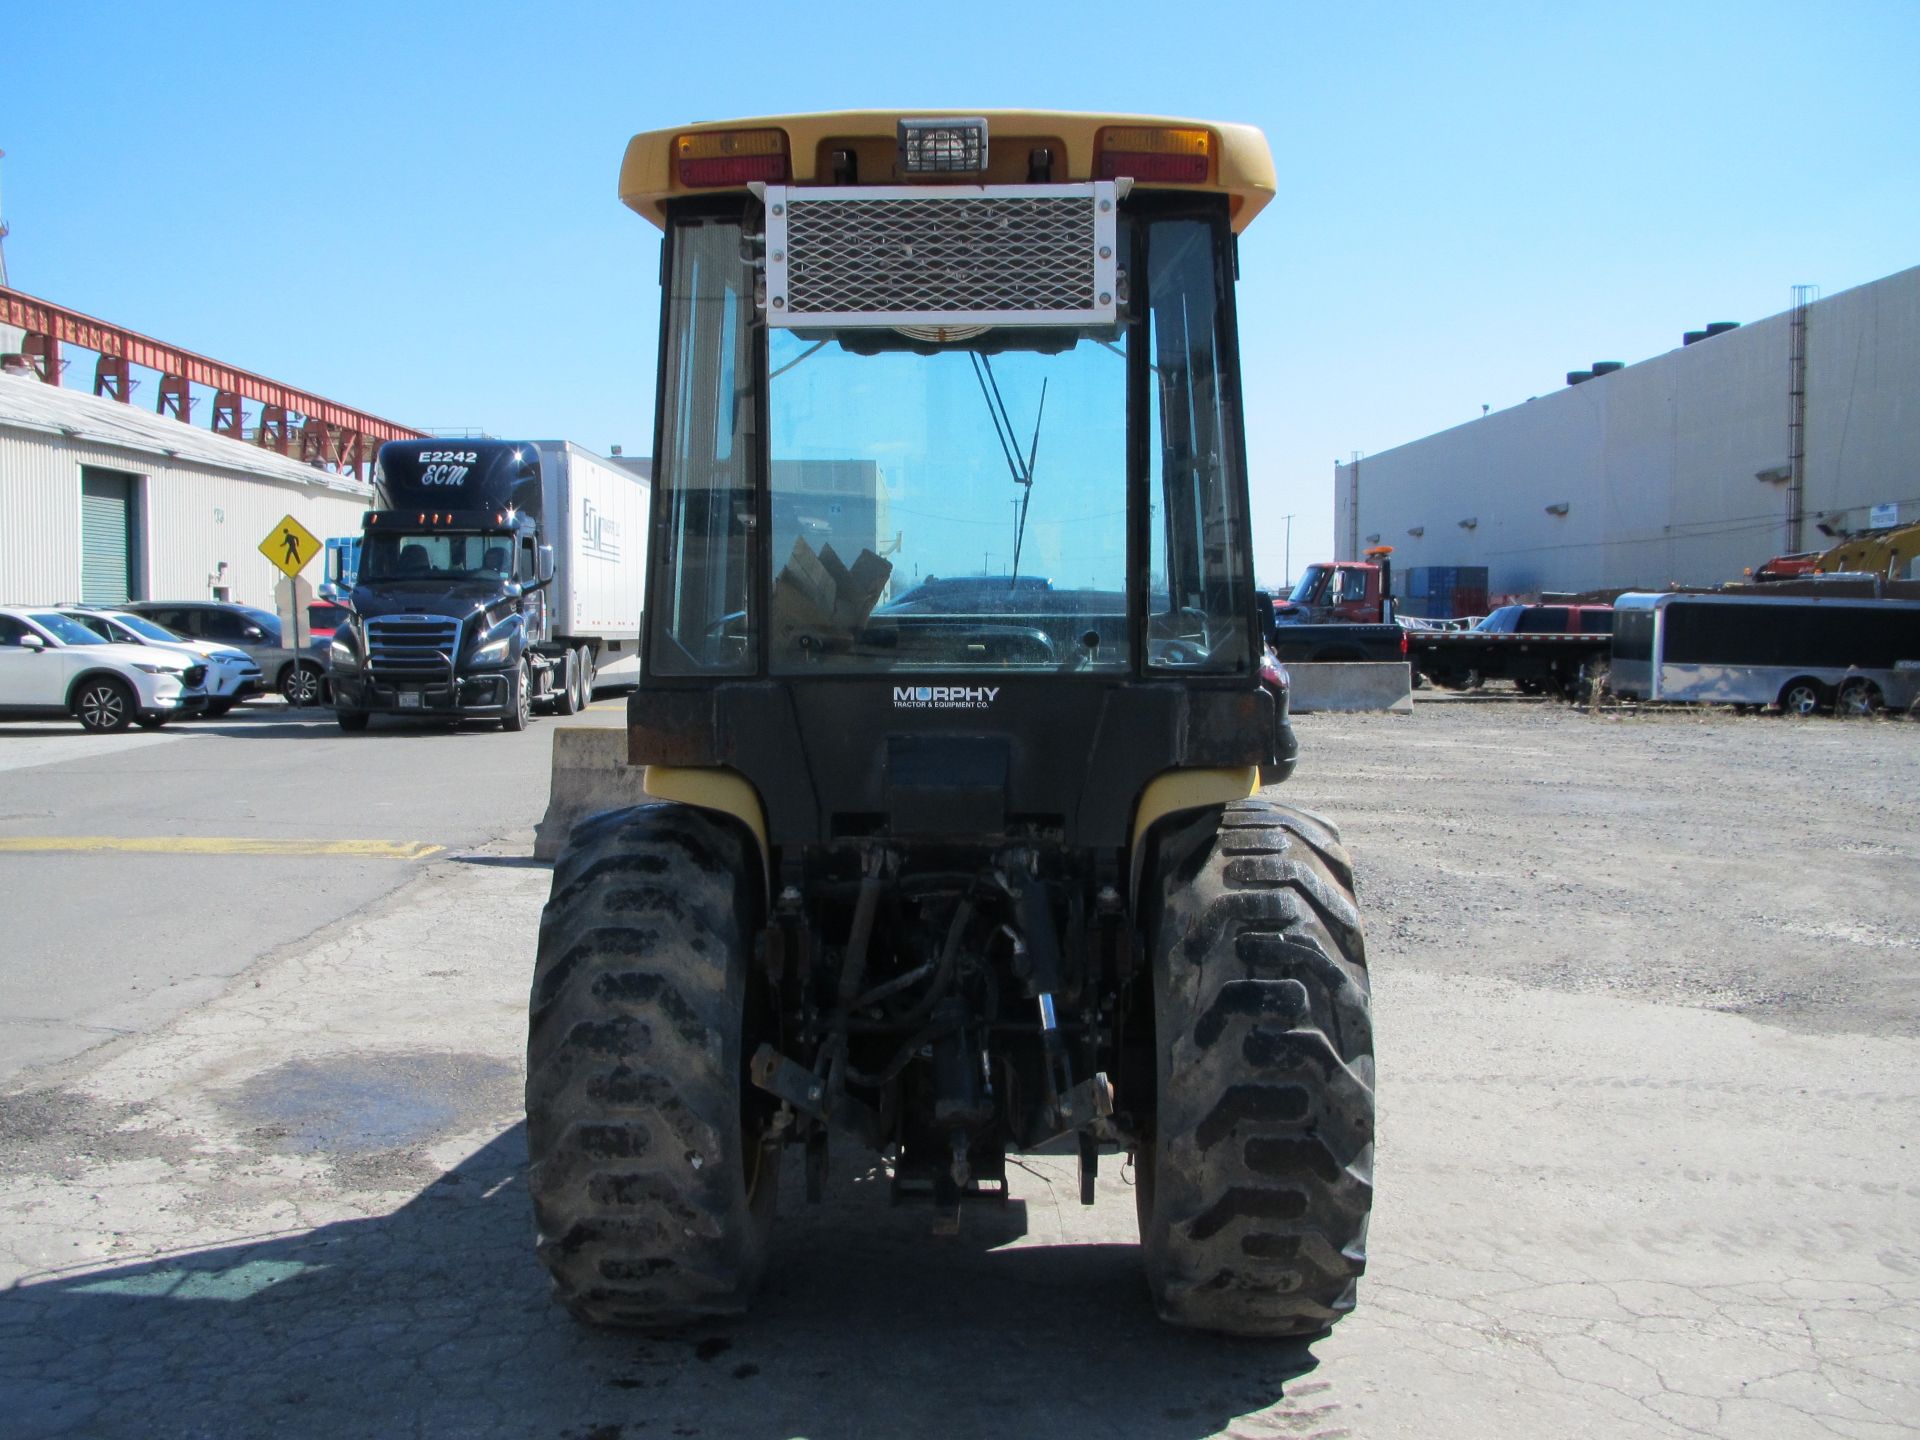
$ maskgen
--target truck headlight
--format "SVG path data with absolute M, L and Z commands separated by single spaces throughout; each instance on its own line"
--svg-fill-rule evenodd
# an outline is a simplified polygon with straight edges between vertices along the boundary
M 329 646 L 329 660 L 332 665 L 342 669 L 350 670 L 359 668 L 359 655 L 349 639 L 336 633 Z
M 477 666 L 502 665 L 507 661 L 511 646 L 511 634 L 507 634 L 488 641 L 477 648 L 470 657 L 470 663 Z

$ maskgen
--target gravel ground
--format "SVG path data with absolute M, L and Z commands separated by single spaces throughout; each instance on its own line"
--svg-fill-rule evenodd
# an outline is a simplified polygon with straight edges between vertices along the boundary
M 1726 1011 L 1804 1032 L 1920 1036 L 1920 725 L 1899 720 L 1795 720 L 1717 710 L 1610 707 L 1595 712 L 1499 694 L 1431 697 L 1423 691 L 1415 715 L 1301 716 L 1301 770 L 1278 796 L 1332 816 L 1353 841 L 1374 963 Z
M 1007 1206 L 970 1211 L 960 1237 L 932 1239 L 926 1210 L 888 1207 L 871 1165 L 843 1150 L 825 1206 L 807 1207 L 790 1164 L 768 1285 L 748 1320 L 655 1338 L 584 1330 L 552 1304 L 532 1252 L 518 1088 L 534 924 L 548 884 L 524 834 L 429 865 L 387 898 L 244 971 L 217 1000 L 0 1090 L 0 1385 L 8 1440 L 359 1440 L 397 1436 L 618 1440 L 892 1436 L 1462 1440 L 1494 1433 L 1576 1440 L 1817 1440 L 1920 1435 L 1920 1048 L 1913 1005 L 1920 932 L 1913 800 L 1920 795 L 1920 725 L 1575 710 L 1500 696 L 1422 699 L 1411 716 L 1306 716 L 1301 771 L 1279 794 L 1337 819 L 1356 857 L 1375 988 L 1381 1107 L 1370 1262 L 1356 1313 L 1312 1345 L 1235 1342 L 1160 1326 L 1140 1280 L 1128 1169 L 1104 1165 L 1095 1207 L 1081 1208 L 1069 1156 L 1021 1156 Z

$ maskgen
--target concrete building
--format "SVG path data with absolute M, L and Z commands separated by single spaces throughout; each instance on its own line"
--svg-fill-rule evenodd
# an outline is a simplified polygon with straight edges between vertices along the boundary
M 0 529 L 0 603 L 118 602 L 130 599 L 226 599 L 274 610 L 281 573 L 257 547 L 289 513 L 318 538 L 356 533 L 370 496 L 366 484 L 124 403 L 44 384 L 34 377 L 0 375 L 0 499 L 7 521 Z M 311 582 L 321 578 L 317 564 L 305 574 Z
M 1485 565 L 1494 596 L 1730 581 L 1776 554 L 1830 546 L 1838 534 L 1920 519 L 1920 268 L 1914 268 L 1583 381 L 1432 436 L 1335 468 L 1335 530 L 1338 558 L 1356 558 L 1370 544 L 1393 545 L 1395 566 Z M 1794 385 L 1796 340 L 1805 384 Z

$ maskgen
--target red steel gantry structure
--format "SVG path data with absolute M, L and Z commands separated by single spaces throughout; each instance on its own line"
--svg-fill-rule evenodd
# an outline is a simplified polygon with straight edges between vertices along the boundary
M 380 444 L 389 440 L 426 438 L 426 434 L 0 285 L 0 322 L 26 331 L 22 349 L 42 381 L 59 386 L 63 368 L 62 345 L 69 344 L 98 353 L 93 393 L 131 403 L 133 365 L 158 371 L 161 378 L 156 412 L 191 423 L 191 383 L 215 389 L 212 431 L 243 441 L 242 402 L 249 399 L 262 405 L 254 443 L 283 455 L 365 477 Z

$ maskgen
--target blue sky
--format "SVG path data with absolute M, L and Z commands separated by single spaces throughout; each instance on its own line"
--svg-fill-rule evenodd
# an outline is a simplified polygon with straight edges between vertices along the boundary
M 1382 450 L 1550 390 L 1596 359 L 1640 360 L 1678 345 L 1682 330 L 1780 312 L 1803 281 L 1829 295 L 1920 262 L 1920 0 L 1880 3 L 1332 4 L 997 4 L 922 6 L 399 3 L 200 3 L 173 13 L 115 0 L 5 0 L 0 15 L 8 101 L 0 121 L 9 278 L 15 287 L 405 423 L 649 449 L 657 320 L 655 232 L 614 198 L 626 137 L 692 119 L 890 104 L 937 110 L 1021 106 L 1190 115 L 1257 123 L 1274 144 L 1281 194 L 1243 241 L 1241 306 L 1259 571 L 1277 583 L 1292 513 L 1291 569 L 1331 553 L 1333 460 Z

